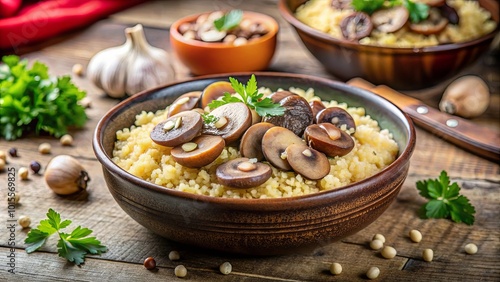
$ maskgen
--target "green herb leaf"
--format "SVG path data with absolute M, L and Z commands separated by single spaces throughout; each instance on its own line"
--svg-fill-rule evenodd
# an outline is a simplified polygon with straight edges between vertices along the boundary
M 218 121 L 219 119 L 219 118 L 209 114 L 202 114 L 202 117 L 205 124 L 212 124 Z
M 66 220 L 62 221 L 59 213 L 56 212 L 50 208 L 47 214 L 47 219 L 42 220 L 36 229 L 31 229 L 24 242 L 28 245 L 25 252 L 32 253 L 44 245 L 49 236 L 58 232 L 59 238 L 57 245 L 59 256 L 67 259 L 68 261 L 73 262 L 77 265 L 84 263 L 86 254 L 100 254 L 107 251 L 107 247 L 101 245 L 101 242 L 94 237 L 86 237 L 94 231 L 87 228 L 82 228 L 80 225 L 69 234 L 61 232 L 60 231 L 71 224 L 71 220 Z
M 424 217 L 429 218 L 450 218 L 455 222 L 462 222 L 471 225 L 473 224 L 475 219 L 474 215 L 476 211 L 467 198 L 460 194 L 460 188 L 457 183 L 450 184 L 450 181 L 446 171 L 442 171 L 438 179 L 430 179 L 422 181 L 418 181 L 416 185 L 420 195 L 430 200 L 423 207 Z
M 87 117 L 84 108 L 77 103 L 86 96 L 85 92 L 77 88 L 71 81 L 70 76 L 54 77 L 50 76 L 46 65 L 36 60 L 29 69 L 27 60 L 21 60 L 18 56 L 11 55 L 2 57 L 3 62 L 0 66 L 0 136 L 8 140 L 17 139 L 27 132 L 33 132 L 37 134 L 44 132 L 59 137 L 67 133 L 67 129 L 72 126 L 81 127 L 85 124 Z
M 351 3 L 355 10 L 368 13 L 368 14 L 372 14 L 375 11 L 383 7 L 385 0 L 352 0 L 352 3 Z
M 417 3 L 410 0 L 404 0 L 403 4 L 407 9 L 409 12 L 410 21 L 414 23 L 417 23 L 424 20 L 428 18 L 429 14 L 429 6 L 423 3 Z
M 238 26 L 241 21 L 243 17 L 243 12 L 240 10 L 231 10 L 220 18 L 214 21 L 214 25 L 218 31 L 227 31 L 232 29 Z
M 242 102 L 246 104 L 250 109 L 254 109 L 257 113 L 259 115 L 263 117 L 266 116 L 279 116 L 284 114 L 285 109 L 280 105 L 275 103 L 268 97 L 264 98 L 264 94 L 258 92 L 257 81 L 255 75 L 252 74 L 251 78 L 249 80 L 246 85 L 244 85 L 236 79 L 232 77 L 229 77 L 232 87 L 235 91 L 240 97 L 233 96 L 229 93 L 224 93 L 224 96 L 220 99 L 212 101 L 208 106 L 212 109 L 216 108 L 222 105 L 235 102 Z

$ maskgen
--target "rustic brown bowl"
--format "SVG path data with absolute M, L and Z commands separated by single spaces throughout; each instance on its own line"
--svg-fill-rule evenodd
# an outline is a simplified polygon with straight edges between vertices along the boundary
M 279 0 L 278 8 L 282 16 L 295 30 L 305 46 L 331 74 L 340 79 L 346 81 L 355 77 L 361 77 L 375 84 L 384 84 L 399 90 L 417 90 L 435 86 L 453 77 L 477 60 L 482 54 L 486 52 L 498 31 L 499 27 L 493 32 L 471 41 L 462 43 L 420 48 L 396 48 L 362 45 L 355 42 L 333 38 L 327 34 L 309 27 L 295 17 L 294 11 L 307 0 Z M 490 11 L 494 20 L 499 23 L 498 2 L 491 0 L 480 0 L 480 5 Z
M 410 119 L 390 102 L 367 91 L 342 83 L 310 76 L 274 73 L 255 73 L 260 86 L 265 86 L 275 90 L 279 87 L 287 88 L 291 86 L 306 88 L 313 87 L 318 95 L 324 99 L 335 99 L 353 106 L 364 106 L 367 114 L 378 121 L 381 127 L 391 131 L 400 148 L 396 161 L 376 175 L 339 189 L 303 196 L 273 199 L 232 199 L 197 195 L 165 188 L 140 179 L 117 166 L 111 159 L 116 131 L 132 125 L 136 115 L 142 111 L 153 111 L 163 109 L 183 93 L 202 89 L 214 81 L 227 80 L 230 75 L 241 81 L 248 81 L 250 73 L 227 75 L 207 76 L 171 84 L 134 95 L 111 109 L 98 123 L 93 139 L 93 146 L 95 154 L 102 165 L 105 179 L 109 190 L 121 208 L 135 220 L 152 231 L 171 240 L 204 248 L 233 253 L 257 255 L 269 255 L 282 254 L 312 249 L 340 239 L 361 230 L 380 216 L 396 197 L 407 176 L 411 156 L 415 146 L 415 129 Z
M 258 21 L 268 27 L 269 32 L 260 38 L 256 40 L 249 41 L 248 44 L 236 46 L 230 44 L 205 42 L 194 40 L 184 38 L 179 31 L 179 26 L 185 23 L 193 22 L 201 15 L 207 13 L 202 13 L 188 16 L 175 21 L 170 28 L 170 42 L 173 50 L 181 62 L 195 75 L 202 75 L 233 72 L 257 71 L 266 69 L 271 62 L 275 52 L 277 41 L 277 36 L 279 29 L 279 25 L 275 19 L 265 14 L 245 11 L 242 17 Z

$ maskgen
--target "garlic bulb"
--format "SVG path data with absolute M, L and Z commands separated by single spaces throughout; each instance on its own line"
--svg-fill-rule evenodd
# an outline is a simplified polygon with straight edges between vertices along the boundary
M 47 186 L 57 194 L 62 195 L 69 195 L 87 189 L 87 184 L 90 180 L 88 174 L 78 160 L 68 155 L 58 155 L 49 162 L 44 174 L 44 178 Z
M 145 37 L 142 25 L 139 24 L 133 27 L 125 29 L 126 41 L 123 45 L 105 49 L 99 52 L 92 57 L 87 67 L 87 74 L 90 80 L 98 87 L 103 90 L 110 96 L 115 98 L 119 98 L 129 95 L 133 95 L 143 90 L 155 87 L 169 82 L 174 79 L 174 72 L 170 62 L 168 53 L 161 49 L 151 46 L 147 41 Z
M 439 109 L 443 112 L 467 118 L 471 118 L 478 117 L 486 111 L 490 102 L 490 93 L 489 88 L 485 81 L 479 77 L 474 75 L 465 75 L 453 81 L 445 90 L 439 105 Z

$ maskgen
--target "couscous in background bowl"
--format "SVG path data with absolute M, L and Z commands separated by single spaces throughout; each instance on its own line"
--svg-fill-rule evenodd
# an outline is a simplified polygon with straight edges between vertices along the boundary
M 242 81 L 248 81 L 250 73 L 205 76 L 171 84 L 137 94 L 114 107 L 100 121 L 96 129 L 93 141 L 94 151 L 103 168 L 104 176 L 109 190 L 122 209 L 136 221 L 152 231 L 166 238 L 179 242 L 204 248 L 233 253 L 256 255 L 272 255 L 289 253 L 315 248 L 343 238 L 364 228 L 380 216 L 389 206 L 396 197 L 407 176 L 410 160 L 415 144 L 415 129 L 410 119 L 390 102 L 364 90 L 338 82 L 309 76 L 277 73 L 255 73 L 259 85 L 273 89 L 295 87 L 305 89 L 314 87 L 316 95 L 326 100 L 335 100 L 366 109 L 366 113 L 379 122 L 380 126 L 389 130 L 400 148 L 398 157 L 393 163 L 372 177 L 341 188 L 303 196 L 273 199 L 232 199 L 197 195 L 170 189 L 145 181 L 123 170 L 112 161 L 112 154 L 117 131 L 132 125 L 136 115 L 143 111 L 154 111 L 164 108 L 184 93 L 202 89 L 213 81 L 226 80 L 230 76 Z

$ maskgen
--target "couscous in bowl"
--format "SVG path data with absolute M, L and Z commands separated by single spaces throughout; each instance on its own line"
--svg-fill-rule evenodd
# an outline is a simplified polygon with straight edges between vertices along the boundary
M 299 75 L 272 73 L 256 73 L 259 85 L 272 89 L 294 87 L 305 89 L 314 88 L 317 95 L 324 99 L 333 99 L 357 107 L 364 107 L 367 113 L 379 122 L 380 127 L 390 131 L 399 148 L 399 152 L 394 162 L 374 175 L 346 186 L 307 195 L 268 199 L 241 199 L 201 195 L 165 188 L 142 179 L 122 169 L 112 160 L 117 131 L 131 126 L 142 111 L 156 111 L 170 104 L 181 94 L 202 89 L 212 82 L 234 77 L 241 81 L 247 81 L 251 74 L 244 73 L 202 77 L 168 85 L 141 93 L 124 101 L 109 111 L 101 120 L 96 129 L 93 143 L 95 154 L 102 165 L 104 174 L 109 190 L 123 210 L 135 220 L 152 231 L 164 237 L 175 241 L 205 248 L 241 254 L 264 255 L 284 254 L 304 249 L 309 249 L 338 240 L 367 226 L 385 211 L 397 195 L 408 173 L 409 163 L 415 144 L 415 131 L 410 119 L 391 103 L 366 91 L 341 83 L 323 79 Z

